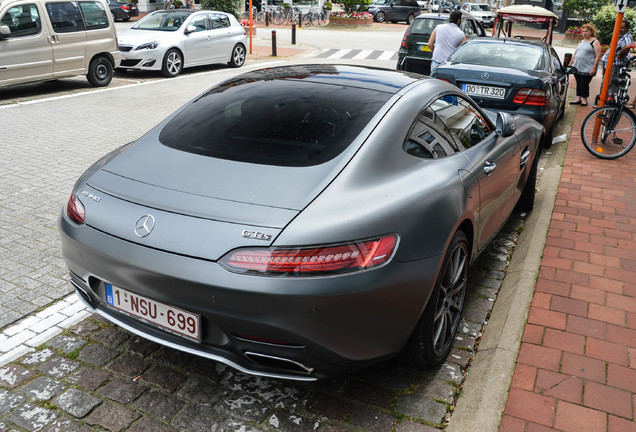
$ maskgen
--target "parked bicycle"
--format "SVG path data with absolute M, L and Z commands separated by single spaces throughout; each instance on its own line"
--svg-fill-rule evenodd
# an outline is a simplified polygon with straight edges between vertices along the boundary
M 626 107 L 626 103 L 629 99 L 628 90 L 632 78 L 627 72 L 631 70 L 623 66 L 619 71 L 618 76 L 612 80 L 612 85 L 616 86 L 616 90 L 609 95 L 605 105 L 594 110 L 584 119 L 581 129 L 581 135 L 584 146 L 594 156 L 604 159 L 616 159 L 628 153 L 633 147 L 636 142 L 636 116 L 632 110 Z
M 324 6 L 319 9 L 312 6 L 307 13 L 303 14 L 303 26 L 306 27 L 313 25 L 323 25 L 327 23 L 329 14 L 328 10 Z

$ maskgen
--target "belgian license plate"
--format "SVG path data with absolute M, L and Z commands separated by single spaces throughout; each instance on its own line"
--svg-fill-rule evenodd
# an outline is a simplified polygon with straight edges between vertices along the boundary
M 481 96 L 500 99 L 505 99 L 505 88 L 488 86 L 477 85 L 469 84 L 463 84 L 462 89 L 466 94 L 473 96 Z
M 105 284 L 105 292 L 106 302 L 111 306 L 144 321 L 155 325 L 170 332 L 194 341 L 200 342 L 201 338 L 200 333 L 200 319 L 199 315 L 168 305 L 153 300 L 127 291 L 109 284 Z

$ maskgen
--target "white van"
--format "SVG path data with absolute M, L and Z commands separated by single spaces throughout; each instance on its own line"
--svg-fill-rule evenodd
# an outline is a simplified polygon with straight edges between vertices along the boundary
M 84 74 L 93 86 L 106 86 L 111 82 L 114 68 L 119 66 L 121 58 L 117 43 L 116 31 L 109 9 L 103 0 L 0 0 L 0 86 L 59 78 Z

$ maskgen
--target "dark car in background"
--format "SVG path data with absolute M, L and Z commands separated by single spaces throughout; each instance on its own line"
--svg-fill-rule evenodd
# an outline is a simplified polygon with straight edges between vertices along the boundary
M 427 13 L 418 16 L 408 28 L 405 33 L 398 52 L 398 56 L 397 69 L 407 71 L 419 73 L 425 75 L 430 75 L 431 60 L 432 52 L 428 45 L 428 42 L 432 32 L 437 25 L 448 23 L 449 14 Z M 460 27 L 468 39 L 486 36 L 486 32 L 479 22 L 469 14 L 463 12 Z
M 130 1 L 126 0 L 107 0 L 109 8 L 111 12 L 114 21 L 120 20 L 124 21 L 128 21 L 133 17 L 139 16 L 139 12 L 138 8 L 136 4 Z
M 60 219 L 62 251 L 77 293 L 93 309 L 117 325 L 162 344 L 221 362 L 251 374 L 300 380 L 313 380 L 374 364 L 401 353 L 406 362 L 419 368 L 441 363 L 454 344 L 468 288 L 469 267 L 505 223 L 515 207 L 526 212 L 533 207 L 542 126 L 528 117 L 485 111 L 450 83 L 398 71 L 345 65 L 310 64 L 268 68 L 248 72 L 215 85 L 172 114 L 141 138 L 103 157 L 79 178 Z
M 404 21 L 410 25 L 413 21 L 421 12 L 420 6 L 416 0 L 372 0 L 372 4 L 368 8 L 368 12 L 372 14 L 375 21 L 380 23 L 387 22 L 393 22 Z
M 552 141 L 552 135 L 555 123 L 564 113 L 569 80 L 566 70 L 553 47 L 541 41 L 506 38 L 478 38 L 466 42 L 443 64 L 436 68 L 431 75 L 452 83 L 469 95 L 482 107 L 517 114 L 525 114 L 542 123 L 546 130 L 544 146 L 549 147 Z

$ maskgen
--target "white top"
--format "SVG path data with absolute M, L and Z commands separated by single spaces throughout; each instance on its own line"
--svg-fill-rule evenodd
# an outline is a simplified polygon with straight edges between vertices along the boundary
M 432 57 L 432 61 L 443 64 L 462 42 L 465 36 L 462 30 L 454 23 L 448 23 L 446 24 L 438 25 L 435 29 L 435 34 L 434 49 Z

